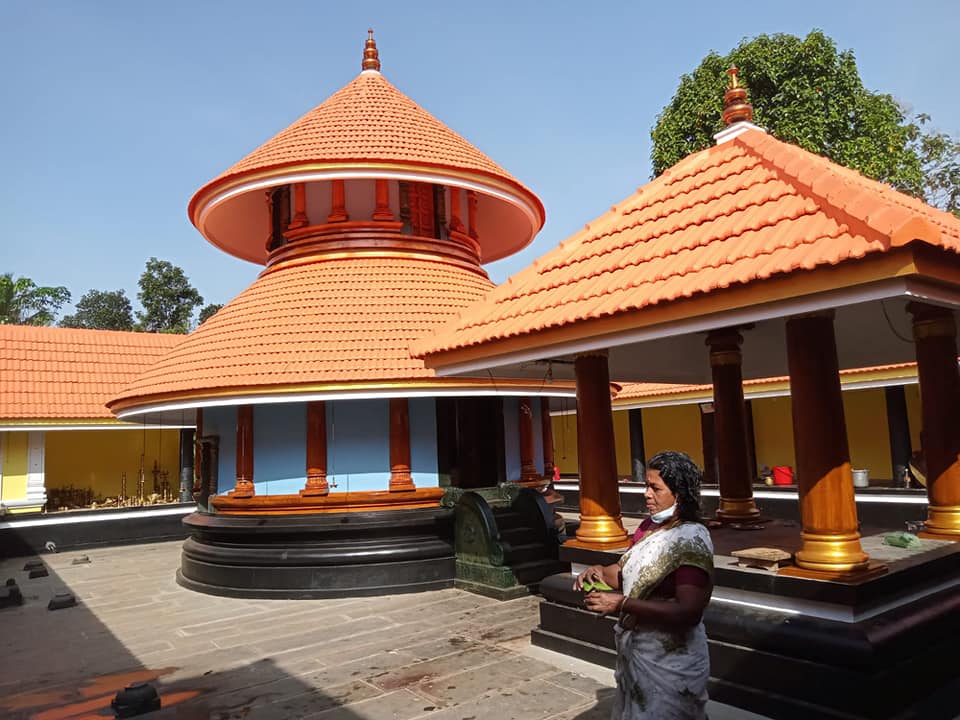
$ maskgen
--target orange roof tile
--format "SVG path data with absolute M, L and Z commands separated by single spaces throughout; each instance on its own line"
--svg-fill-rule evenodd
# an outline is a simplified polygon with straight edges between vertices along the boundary
M 260 390 L 268 393 L 272 387 L 310 386 L 311 391 L 322 385 L 432 379 L 436 376 L 407 350 L 411 342 L 437 328 L 493 287 L 482 269 L 444 260 L 443 255 L 409 254 L 335 254 L 315 256 L 287 267 L 271 268 L 111 401 L 114 410 L 147 403 L 158 396 L 206 396 L 220 392 Z
M 430 356 L 430 366 L 443 365 L 442 353 L 663 304 L 733 286 L 749 284 L 783 274 L 852 261 L 917 240 L 960 254 L 960 220 L 853 171 L 756 130 L 748 130 L 733 140 L 689 156 L 504 283 L 434 335 L 413 345 L 415 356 Z
M 436 167 L 475 172 L 509 184 L 531 198 L 543 216 L 542 204 L 531 192 L 491 159 L 404 94 L 377 72 L 363 72 L 347 85 L 199 190 L 191 200 L 189 214 L 196 224 L 195 213 L 199 199 L 215 186 L 233 179 L 254 174 L 264 170 L 311 163 L 389 163 L 420 167 Z
M 0 325 L 0 420 L 45 420 L 60 419 L 83 420 L 114 419 L 105 405 L 106 401 L 166 352 L 183 340 L 184 336 L 178 335 L 6 325 Z
M 672 396 L 690 393 L 712 392 L 712 384 L 699 384 L 639 383 L 627 382 L 622 384 L 621 389 L 615 397 L 615 401 L 622 405 L 626 401 L 652 398 L 660 396 Z M 858 376 L 900 370 L 911 371 L 903 373 L 904 376 L 916 376 L 916 363 L 897 363 L 875 366 L 840 370 L 841 383 L 856 382 Z M 773 377 L 743 380 L 744 389 L 777 383 L 786 383 L 790 381 L 788 376 Z

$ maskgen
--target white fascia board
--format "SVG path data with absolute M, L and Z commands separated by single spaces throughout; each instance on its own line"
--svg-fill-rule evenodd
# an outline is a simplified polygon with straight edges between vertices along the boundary
M 352 391 L 268 394 L 251 396 L 239 395 L 205 400 L 201 399 L 167 403 L 156 403 L 134 407 L 117 413 L 118 418 L 128 418 L 148 413 L 228 406 L 274 404 L 319 401 L 446 397 L 532 396 L 539 397 L 575 397 L 575 389 L 547 389 L 547 387 L 528 386 L 516 388 L 497 388 L 479 389 L 457 388 L 430 388 L 419 390 L 405 390 L 401 388 L 388 390 L 362 390 Z

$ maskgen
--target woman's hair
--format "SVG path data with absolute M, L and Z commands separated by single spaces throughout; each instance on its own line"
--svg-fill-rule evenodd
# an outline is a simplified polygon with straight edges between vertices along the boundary
M 676 498 L 675 518 L 681 521 L 701 522 L 700 489 L 702 481 L 702 471 L 686 453 L 675 451 L 662 451 L 648 460 L 647 470 L 657 470 L 664 482 Z

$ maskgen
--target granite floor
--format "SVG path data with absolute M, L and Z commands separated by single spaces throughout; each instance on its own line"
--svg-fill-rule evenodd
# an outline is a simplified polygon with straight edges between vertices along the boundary
M 325 720 L 409 720 L 428 717 L 432 720 L 590 720 L 609 717 L 612 671 L 531 646 L 528 635 L 537 622 L 537 597 L 500 602 L 453 589 L 388 597 L 327 600 L 250 600 L 213 597 L 184 590 L 175 581 L 180 542 L 44 554 L 50 576 L 28 580 L 23 558 L 0 562 L 0 582 L 13 577 L 24 592 L 24 605 L 0 610 L 0 717 L 45 720 L 114 717 L 109 705 L 118 690 L 137 680 L 153 683 L 161 694 L 163 709 L 145 717 L 191 719 L 319 718 Z M 49 612 L 48 600 L 61 590 L 71 590 L 80 602 L 77 606 Z M 712 720 L 760 717 L 711 702 Z M 90 563 L 73 564 L 85 556 Z

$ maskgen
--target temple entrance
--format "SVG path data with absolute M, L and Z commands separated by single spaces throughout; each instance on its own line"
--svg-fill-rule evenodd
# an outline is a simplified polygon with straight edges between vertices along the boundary
M 500 397 L 469 397 L 465 398 L 441 398 L 437 400 L 437 428 L 439 469 L 442 476 L 449 476 L 451 486 L 467 489 L 494 486 L 506 480 L 503 415 L 503 403 Z

